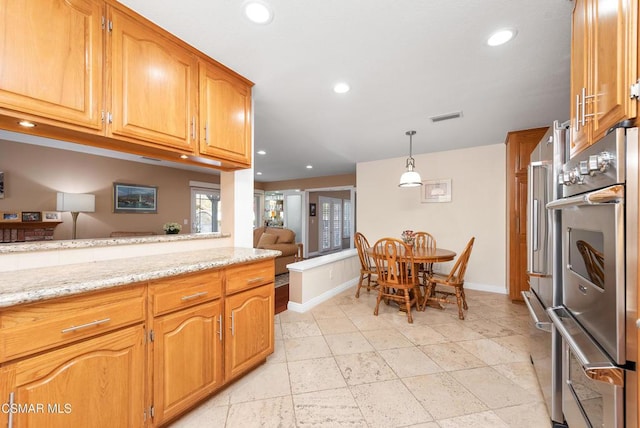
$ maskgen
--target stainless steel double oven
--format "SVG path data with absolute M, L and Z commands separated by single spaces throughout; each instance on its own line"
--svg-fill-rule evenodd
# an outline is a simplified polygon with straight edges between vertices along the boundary
M 613 130 L 601 140 L 565 163 L 558 178 L 562 186 L 562 197 L 547 204 L 547 209 L 561 211 L 562 273 L 562 304 L 546 310 L 562 339 L 562 411 L 569 427 L 637 427 L 636 374 L 636 288 L 638 217 L 638 128 L 620 128 Z

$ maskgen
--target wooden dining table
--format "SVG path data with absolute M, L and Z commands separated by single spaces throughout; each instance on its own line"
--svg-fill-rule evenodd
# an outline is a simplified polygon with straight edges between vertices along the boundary
M 418 264 L 423 264 L 446 262 L 454 260 L 457 253 L 454 251 L 442 248 L 424 248 L 420 247 L 416 248 L 412 248 L 414 265 L 415 264 L 417 269 Z M 374 247 L 369 247 L 366 251 L 369 256 L 373 257 L 374 251 Z M 428 296 L 423 296 L 421 291 L 418 300 L 420 302 Z M 441 306 L 438 302 L 438 306 L 441 307 Z M 426 288 L 426 284 L 423 284 Z

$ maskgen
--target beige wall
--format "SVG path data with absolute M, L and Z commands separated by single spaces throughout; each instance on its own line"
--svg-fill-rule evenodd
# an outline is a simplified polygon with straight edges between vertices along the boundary
M 184 219 L 190 219 L 190 180 L 220 184 L 220 176 L 216 173 L 208 174 L 108 158 L 74 152 L 0 140 L 0 169 L 5 175 L 5 198 L 0 200 L 0 211 L 56 211 L 56 192 L 83 193 L 92 193 L 96 195 L 96 213 L 80 213 L 78 220 L 77 233 L 79 238 L 92 238 L 107 237 L 113 231 L 152 231 L 162 235 L 162 225 L 170 220 L 182 223 Z M 118 182 L 158 186 L 158 214 L 113 214 L 112 188 L 113 182 Z M 55 229 L 54 239 L 70 239 L 72 222 L 70 213 L 63 213 L 63 223 Z M 190 233 L 190 224 L 182 228 L 183 233 Z
M 297 189 L 303 190 L 347 186 L 355 186 L 356 182 L 356 174 L 347 174 L 345 175 L 340 175 L 317 177 L 303 179 L 272 182 L 255 182 L 255 188 L 267 191 L 271 191 Z
M 460 252 L 473 235 L 476 239 L 466 275 L 466 286 L 493 291 L 506 292 L 505 265 L 506 219 L 505 208 L 506 192 L 505 147 L 503 143 L 459 150 L 419 155 L 414 156 L 417 170 L 421 175 L 422 180 L 437 179 L 452 179 L 452 201 L 448 203 L 420 203 L 421 188 L 398 188 L 399 179 L 405 168 L 405 157 L 357 164 L 357 231 L 362 232 L 372 244 L 382 237 L 400 237 L 401 231 L 407 229 L 427 231 L 435 236 L 438 246 Z M 435 268 L 448 271 L 453 263 L 446 263 Z

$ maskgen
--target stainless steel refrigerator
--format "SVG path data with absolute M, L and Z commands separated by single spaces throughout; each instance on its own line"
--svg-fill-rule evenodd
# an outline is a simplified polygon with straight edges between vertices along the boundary
M 561 254 L 561 218 L 558 210 L 547 210 L 546 205 L 560 196 L 558 177 L 565 158 L 566 148 L 567 122 L 561 124 L 556 120 L 533 151 L 528 169 L 527 225 L 527 265 L 530 290 L 522 293 L 530 314 L 530 356 L 549 412 L 552 427 L 561 427 L 566 426 L 562 410 L 562 345 L 561 338 L 546 312 L 547 308 L 562 304 L 562 294 L 561 281 L 562 277 Z

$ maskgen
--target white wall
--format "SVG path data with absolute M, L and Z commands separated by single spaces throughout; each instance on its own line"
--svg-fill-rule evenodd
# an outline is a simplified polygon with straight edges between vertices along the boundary
M 402 230 L 426 231 L 434 235 L 438 246 L 460 252 L 472 236 L 476 237 L 465 279 L 465 287 L 497 292 L 506 293 L 506 159 L 506 149 L 504 143 L 414 156 L 417 170 L 421 175 L 422 180 L 439 179 L 452 179 L 452 201 L 447 203 L 420 203 L 421 188 L 398 188 L 399 177 L 404 172 L 406 158 L 387 159 L 379 161 L 358 163 L 356 169 L 357 191 L 357 230 L 366 236 L 372 246 L 377 239 L 385 237 L 399 238 Z M 435 265 L 436 270 L 449 271 L 453 262 Z

